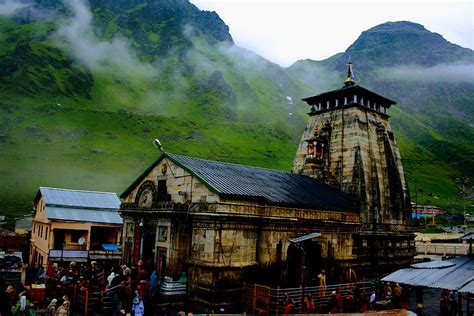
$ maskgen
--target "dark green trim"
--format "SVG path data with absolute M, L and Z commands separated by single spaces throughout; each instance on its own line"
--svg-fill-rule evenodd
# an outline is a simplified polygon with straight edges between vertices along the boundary
M 150 166 L 140 175 L 138 177 L 120 196 L 120 198 L 124 198 L 136 187 L 151 170 L 153 170 L 166 155 L 164 152 L 154 163 Z

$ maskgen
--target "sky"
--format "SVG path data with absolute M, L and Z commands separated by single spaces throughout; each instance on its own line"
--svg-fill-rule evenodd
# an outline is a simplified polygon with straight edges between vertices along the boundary
M 474 1 L 447 1 L 403 0 L 399 1 L 383 0 L 362 2 L 353 0 L 293 0 L 191 0 L 200 10 L 216 11 L 229 27 L 231 35 L 238 46 L 252 50 L 267 59 L 282 66 L 288 66 L 301 59 L 323 60 L 339 52 L 345 51 L 358 37 L 365 30 L 388 21 L 409 21 L 421 24 L 429 30 L 440 34 L 449 41 L 464 47 L 474 49 Z

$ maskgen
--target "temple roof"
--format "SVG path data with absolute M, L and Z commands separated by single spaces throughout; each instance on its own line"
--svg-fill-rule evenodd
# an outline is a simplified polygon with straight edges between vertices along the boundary
M 301 99 L 306 102 L 310 105 L 314 105 L 338 98 L 350 97 L 356 95 L 365 99 L 369 99 L 381 106 L 388 108 L 393 104 L 396 104 L 396 102 L 369 90 L 358 85 L 349 85 L 338 89 L 322 93 L 315 96 L 305 98 Z
M 357 208 L 353 199 L 347 194 L 326 184 L 306 176 L 275 170 L 222 162 L 207 160 L 167 153 L 163 155 L 138 178 L 121 196 L 123 198 L 135 188 L 141 181 L 162 159 L 167 158 L 190 173 L 198 179 L 212 191 L 222 197 L 260 201 L 264 203 L 318 209 L 345 211 L 355 211 Z

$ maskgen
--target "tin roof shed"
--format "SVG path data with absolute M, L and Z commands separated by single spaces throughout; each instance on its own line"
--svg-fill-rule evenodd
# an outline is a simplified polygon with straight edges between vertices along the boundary
M 394 272 L 383 278 L 382 281 L 395 282 L 415 286 L 453 290 L 474 294 L 474 257 L 470 255 L 459 257 L 447 260 L 427 262 L 425 263 L 414 264 L 409 268 L 401 269 Z
M 108 192 L 87 191 L 79 190 L 74 190 L 58 188 L 40 187 L 35 199 L 36 204 L 42 196 L 44 198 L 45 204 L 44 209 L 49 220 L 64 221 L 101 223 L 112 224 L 122 224 L 123 220 L 118 212 L 120 205 L 120 200 L 116 193 Z
M 120 206 L 120 200 L 116 193 L 108 192 L 89 191 L 65 189 L 60 188 L 40 187 L 35 199 L 36 204 L 41 196 L 43 196 L 45 201 L 45 205 L 50 205 L 83 208 L 106 209 L 118 210 Z

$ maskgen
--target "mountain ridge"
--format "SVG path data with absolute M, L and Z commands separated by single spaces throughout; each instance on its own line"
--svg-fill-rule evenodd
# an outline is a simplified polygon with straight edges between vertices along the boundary
M 305 124 L 307 108 L 299 99 L 341 86 L 344 76 L 347 51 L 323 61 L 299 63 L 283 68 L 248 50 L 235 46 L 224 22 L 214 13 L 203 13 L 187 1 L 126 1 L 97 0 L 91 2 L 91 7 L 67 4 L 64 8 L 59 1 L 37 0 L 35 10 L 52 13 L 31 21 L 33 9 L 22 9 L 29 19 L 0 18 L 0 97 L 0 151 L 7 153 L 0 161 L 0 174 L 5 180 L 0 196 L 8 214 L 25 213 L 30 207 L 33 193 L 40 185 L 119 192 L 158 156 L 149 142 L 159 136 L 167 149 L 177 153 L 204 158 L 289 170 Z M 446 155 L 452 153 L 461 158 L 457 151 L 471 152 L 469 116 L 462 121 L 450 112 L 436 112 L 436 120 L 430 121 L 429 110 L 411 111 L 409 105 L 416 100 L 408 95 L 400 106 L 393 109 L 393 121 L 396 137 L 400 139 L 402 154 L 413 161 L 405 166 L 410 181 L 439 169 L 439 177 L 425 177 L 418 182 L 428 191 L 419 201 L 430 201 L 429 192 L 441 197 L 443 206 L 460 205 L 458 193 L 451 177 L 472 172 L 469 162 L 460 170 Z M 354 54 L 354 67 L 364 79 L 362 84 L 381 94 L 405 94 L 413 83 L 380 80 L 382 73 L 378 68 L 366 69 L 359 62 L 361 55 Z M 474 99 L 467 84 L 466 88 L 454 96 L 451 85 L 441 92 L 451 94 L 453 112 L 460 111 L 455 100 L 462 100 L 460 107 Z M 146 8 L 156 6 L 172 6 L 157 20 Z M 433 146 L 445 146 L 446 156 L 429 148 Z M 423 159 L 440 160 L 433 166 L 427 164 Z M 433 92 L 429 86 L 423 88 L 422 96 Z M 439 102 L 440 93 L 434 93 L 433 102 Z M 197 20 L 194 26 L 185 21 Z
M 456 196 L 460 189 L 455 183 L 456 179 L 474 175 L 474 160 L 467 157 L 474 157 L 474 108 L 472 101 L 474 97 L 474 74 L 470 74 L 469 70 L 474 64 L 474 51 L 447 42 L 440 35 L 426 30 L 421 24 L 403 21 L 385 23 L 363 32 L 347 50 L 324 61 L 303 60 L 295 63 L 287 69 L 291 75 L 311 86 L 317 86 L 319 82 L 315 78 L 321 73 L 332 74 L 346 64 L 350 56 L 356 75 L 355 82 L 392 99 L 399 103 L 392 110 L 392 125 L 399 143 L 404 164 L 411 190 L 415 192 L 414 183 L 418 181 L 418 188 L 424 188 L 425 192 L 419 200 L 423 203 L 437 203 L 450 210 L 457 208 L 452 205 L 461 203 L 448 199 L 448 195 Z M 416 45 L 416 41 L 427 42 L 423 45 Z M 301 68 L 306 70 L 306 75 L 301 75 Z M 385 53 L 386 47 L 387 42 L 391 48 Z M 414 151 L 409 147 L 418 147 L 418 151 Z M 431 56 L 438 56 L 437 59 L 425 58 Z M 446 56 L 446 50 L 454 52 Z M 411 59 L 403 58 L 407 54 Z M 409 29 L 408 35 L 403 31 Z M 417 57 L 416 64 L 412 59 Z M 338 85 L 342 85 L 342 77 Z

